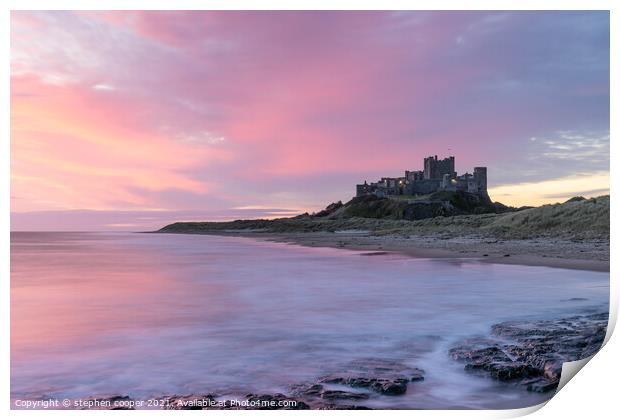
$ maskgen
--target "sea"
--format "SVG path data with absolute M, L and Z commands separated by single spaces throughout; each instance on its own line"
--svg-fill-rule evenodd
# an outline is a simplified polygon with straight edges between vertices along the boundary
M 553 395 L 536 393 L 465 371 L 462 364 L 449 358 L 448 350 L 462 339 L 488 335 L 492 325 L 504 321 L 550 319 L 608 310 L 609 300 L 609 273 L 528 266 L 492 264 L 469 258 L 435 259 L 278 243 L 259 239 L 223 236 L 116 232 L 12 232 L 11 237 L 11 400 L 91 397 L 126 395 L 138 399 L 158 398 L 165 395 L 213 394 L 238 397 L 249 393 L 290 393 L 293 385 L 313 382 L 352 362 L 369 359 L 393 361 L 425 370 L 425 380 L 411 384 L 404 396 L 374 396 L 362 404 L 372 408 L 469 409 L 520 408 L 544 402 Z

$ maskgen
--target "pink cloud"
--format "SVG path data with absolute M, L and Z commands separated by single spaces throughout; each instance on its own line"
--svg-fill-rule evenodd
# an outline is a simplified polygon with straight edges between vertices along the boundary
M 115 93 L 101 92 L 77 85 L 59 87 L 45 84 L 28 77 L 13 77 L 12 82 L 12 165 L 13 189 L 17 196 L 32 195 L 43 197 L 50 195 L 56 197 L 60 207 L 98 208 L 107 207 L 113 202 L 125 202 L 130 206 L 157 207 L 158 203 L 147 203 L 140 197 L 128 191 L 132 188 L 155 190 L 175 189 L 204 195 L 209 189 L 208 179 L 199 181 L 184 174 L 188 169 L 227 159 L 226 151 L 221 149 L 182 144 L 160 132 L 153 124 L 148 112 L 140 111 L 149 107 L 130 98 L 118 97 Z
M 317 12 L 16 12 L 12 13 L 12 141 L 13 210 L 149 208 L 229 208 L 255 204 L 291 208 L 303 190 L 304 205 L 319 206 L 332 199 L 346 199 L 356 181 L 418 168 L 424 155 L 453 153 L 462 172 L 485 162 L 503 183 L 510 181 L 510 173 L 495 170 L 507 165 L 527 165 L 533 150 L 529 138 L 564 130 L 608 130 L 608 67 L 604 48 L 596 48 L 601 30 L 591 15 L 507 13 Z M 574 45 L 571 54 L 555 45 Z

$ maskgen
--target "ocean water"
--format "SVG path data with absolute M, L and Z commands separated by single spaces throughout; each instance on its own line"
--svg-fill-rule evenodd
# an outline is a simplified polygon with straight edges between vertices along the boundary
M 446 351 L 459 340 L 478 334 L 487 335 L 492 324 L 507 320 L 542 319 L 608 310 L 609 273 L 482 263 L 474 259 L 420 259 L 395 254 L 371 255 L 342 249 L 312 248 L 241 238 L 195 235 L 116 233 L 24 233 L 11 234 L 11 398 L 79 398 L 120 394 L 142 399 L 169 394 L 214 393 L 229 395 L 277 392 L 290 393 L 290 385 L 307 382 L 336 371 L 351 361 L 367 358 L 386 358 L 426 370 L 426 380 L 411 385 L 406 395 L 393 397 L 383 396 L 364 401 L 364 405 L 380 408 L 511 408 L 530 406 L 550 398 L 551 394 L 537 394 L 464 372 L 462 364 L 451 360 Z

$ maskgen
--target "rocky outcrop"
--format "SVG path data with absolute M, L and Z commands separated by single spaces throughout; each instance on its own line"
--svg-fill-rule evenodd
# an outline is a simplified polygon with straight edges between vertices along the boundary
M 293 395 L 304 400 L 313 408 L 365 409 L 362 402 L 378 395 L 397 396 L 405 394 L 410 383 L 424 380 L 424 370 L 413 368 L 394 360 L 370 358 L 355 360 L 342 367 L 338 372 L 326 375 L 311 383 L 293 386 Z
M 396 396 L 406 394 L 409 384 L 424 380 L 424 370 L 413 368 L 394 360 L 370 358 L 356 360 L 345 365 L 338 372 L 321 377 L 314 381 L 308 383 L 292 385 L 290 395 L 280 394 L 247 394 L 238 400 L 223 400 L 212 394 L 163 397 L 163 408 L 177 410 L 205 410 L 288 409 L 369 409 L 363 402 L 379 395 Z
M 456 214 L 455 209 L 449 202 L 441 201 L 418 201 L 414 203 L 410 203 L 403 207 L 402 214 L 402 219 L 407 220 L 419 220 L 443 216 L 448 216 Z
M 360 400 L 369 398 L 368 392 L 392 396 L 405 394 L 410 383 L 424 380 L 424 371 L 420 369 L 411 367 L 395 361 L 383 359 L 361 359 L 350 363 L 337 373 L 327 375 L 319 379 L 317 383 L 306 386 L 296 387 L 299 395 L 332 399 Z M 335 391 L 325 388 L 330 385 L 340 385 L 355 389 L 363 389 L 367 392 L 362 393 L 345 391 Z
M 531 391 L 544 392 L 555 390 L 559 382 L 563 363 L 582 359 L 593 355 L 602 345 L 606 332 L 608 313 L 601 313 L 554 320 L 527 322 L 507 322 L 494 325 L 491 331 L 491 338 L 472 338 L 451 349 L 449 353 L 453 359 L 464 362 L 466 371 L 482 373 L 497 380 L 517 383 Z
M 463 363 L 466 371 L 518 386 L 534 392 L 550 392 L 555 390 L 559 382 L 563 363 L 590 357 L 601 347 L 606 333 L 608 313 L 599 313 L 552 320 L 503 322 L 492 326 L 488 337 L 473 337 L 459 343 L 448 352 L 452 358 Z M 153 408 L 179 410 L 233 410 L 326 409 L 369 409 L 369 402 L 379 398 L 399 398 L 403 395 L 415 393 L 419 382 L 424 380 L 425 372 L 418 368 L 407 365 L 398 360 L 385 358 L 365 358 L 351 361 L 325 375 L 305 383 L 293 385 L 285 393 L 240 393 L 236 400 L 227 393 L 222 395 L 210 394 L 177 395 L 160 397 L 153 400 L 159 403 L 154 406 L 135 406 L 135 408 Z M 88 403 L 79 407 L 89 409 L 134 408 L 132 399 L 127 395 L 86 399 Z
M 424 378 L 424 371 L 420 369 L 410 367 L 399 362 L 386 359 L 361 359 L 350 363 L 345 367 L 341 373 L 334 374 L 321 378 L 321 383 L 345 385 L 354 388 L 362 388 L 385 395 L 400 395 L 405 393 L 410 382 L 422 381 Z
M 453 192 L 447 191 L 433 193 L 424 197 L 404 197 L 384 198 L 371 195 L 355 197 L 345 204 L 339 203 L 330 204 L 326 209 L 313 215 L 317 217 L 344 218 L 357 217 L 402 220 L 419 220 L 443 216 L 449 216 L 506 212 L 515 209 L 496 203 L 492 203 L 488 196 L 482 196 L 460 191 Z

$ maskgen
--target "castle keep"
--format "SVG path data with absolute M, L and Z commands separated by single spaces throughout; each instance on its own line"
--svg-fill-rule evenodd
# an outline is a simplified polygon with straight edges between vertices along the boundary
M 395 178 L 385 177 L 376 182 L 360 184 L 356 185 L 356 196 L 373 195 L 384 197 L 392 195 L 421 195 L 428 194 L 438 191 L 462 191 L 487 197 L 487 167 L 475 167 L 472 174 L 468 173 L 458 176 L 455 170 L 455 160 L 453 156 L 439 160 L 436 155 L 424 158 L 424 170 L 405 171 L 405 176 Z

